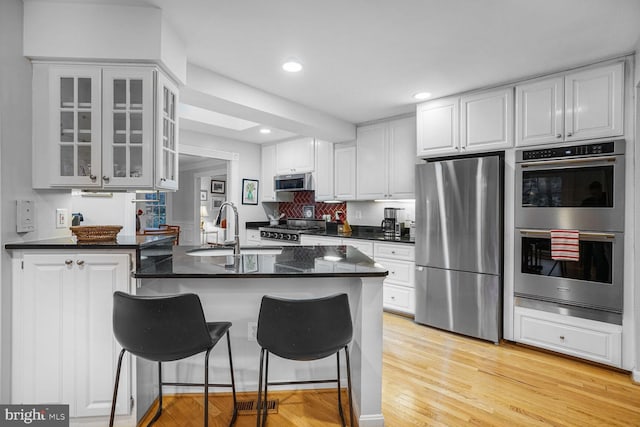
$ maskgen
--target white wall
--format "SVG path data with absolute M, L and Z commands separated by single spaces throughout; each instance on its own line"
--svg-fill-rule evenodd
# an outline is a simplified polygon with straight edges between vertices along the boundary
M 251 143 L 247 143 L 234 140 L 221 138 L 201 133 L 184 130 L 180 130 L 180 143 L 192 146 L 202 147 L 208 150 L 215 150 L 230 153 L 236 153 L 238 158 L 239 176 L 238 178 L 239 182 L 231 183 L 227 180 L 227 188 L 234 188 L 241 193 L 242 185 L 242 179 L 251 179 L 260 180 L 261 164 L 261 152 L 260 145 Z M 246 205 L 238 204 L 238 209 L 240 224 L 240 235 L 241 241 L 245 241 L 245 223 L 249 221 L 263 221 L 267 219 L 261 204 L 255 205 Z M 235 194 L 236 199 L 241 201 L 241 194 Z M 183 184 L 181 175 L 180 180 L 181 189 Z M 226 196 L 230 196 L 228 192 Z
M 37 192 L 31 189 L 31 65 L 22 55 L 23 14 L 23 4 L 21 0 L 1 0 L 0 5 L 0 198 L 0 209 L 1 233 L 0 242 L 2 253 L 0 268 L 1 281 L 0 296 L 0 402 L 8 402 L 10 398 L 10 374 L 11 286 L 10 256 L 3 248 L 6 243 L 69 235 L 69 230 L 55 230 L 55 208 L 64 208 L 71 209 L 70 191 L 55 191 Z M 36 231 L 29 233 L 16 233 L 16 212 L 15 203 L 16 199 L 29 199 L 35 201 L 36 217 Z
M 118 235 L 135 235 L 135 217 L 136 207 L 132 202 L 136 193 L 114 193 L 109 196 L 110 193 L 104 193 L 104 197 L 93 197 L 78 195 L 72 195 L 72 209 L 69 214 L 77 212 L 82 213 L 84 221 L 80 225 L 86 226 L 91 225 L 122 225 L 123 228 Z

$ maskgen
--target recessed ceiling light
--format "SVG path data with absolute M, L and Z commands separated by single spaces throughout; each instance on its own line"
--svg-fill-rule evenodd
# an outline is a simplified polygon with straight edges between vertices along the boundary
M 420 92 L 415 94 L 414 93 L 413 97 L 418 100 L 422 100 L 427 99 L 431 97 L 431 93 L 427 92 Z
M 269 134 L 271 133 L 271 129 L 266 128 L 262 128 L 258 131 L 262 134 Z
M 302 65 L 299 61 L 295 60 L 287 60 L 282 66 L 283 70 L 293 73 L 302 71 Z

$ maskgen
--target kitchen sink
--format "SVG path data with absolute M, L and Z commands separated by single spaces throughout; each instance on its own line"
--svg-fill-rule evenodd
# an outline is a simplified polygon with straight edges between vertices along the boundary
M 192 256 L 225 256 L 234 255 L 233 248 L 231 247 L 211 247 L 209 248 L 198 248 L 187 251 L 186 254 Z M 281 255 L 283 248 L 281 247 L 270 247 L 249 246 L 240 248 L 240 255 Z

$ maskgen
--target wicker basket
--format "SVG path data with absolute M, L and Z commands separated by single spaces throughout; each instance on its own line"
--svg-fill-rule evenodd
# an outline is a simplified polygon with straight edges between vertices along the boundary
M 77 242 L 106 242 L 115 241 L 117 235 L 123 227 L 121 226 L 107 225 L 105 226 L 74 226 L 70 227 L 71 231 L 77 238 Z

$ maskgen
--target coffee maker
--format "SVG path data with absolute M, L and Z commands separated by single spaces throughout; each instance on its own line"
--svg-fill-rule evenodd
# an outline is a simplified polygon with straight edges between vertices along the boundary
M 384 234 L 384 238 L 393 238 L 400 237 L 400 230 L 397 212 L 400 208 L 384 208 L 384 218 L 381 223 L 381 228 Z

